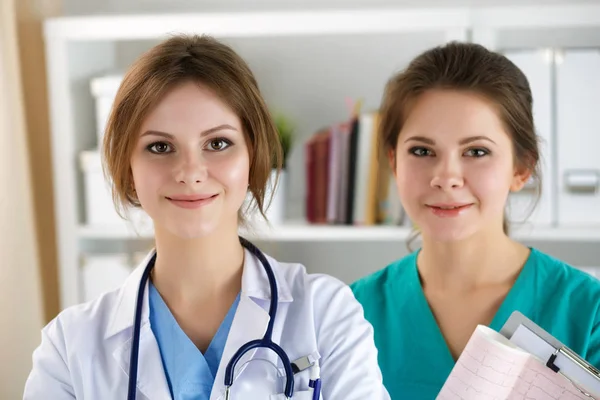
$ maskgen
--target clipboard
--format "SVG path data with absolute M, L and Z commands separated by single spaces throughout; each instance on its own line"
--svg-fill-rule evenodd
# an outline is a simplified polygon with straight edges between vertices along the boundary
M 561 374 L 572 383 L 575 388 L 592 400 L 600 400 L 600 371 L 536 324 L 518 311 L 514 311 L 500 331 L 502 335 L 519 347 L 545 362 L 546 366 L 555 372 Z

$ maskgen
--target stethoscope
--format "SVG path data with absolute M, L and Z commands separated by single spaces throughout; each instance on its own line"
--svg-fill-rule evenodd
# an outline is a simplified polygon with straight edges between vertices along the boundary
M 248 240 L 240 237 L 240 243 L 260 260 L 268 277 L 271 295 L 269 311 L 269 322 L 263 338 L 251 341 L 239 348 L 228 363 L 226 367 L 224 382 L 225 388 L 225 400 L 229 400 L 231 387 L 234 379 L 234 370 L 238 362 L 244 354 L 256 348 L 266 348 L 275 352 L 282 362 L 286 376 L 286 381 L 284 393 L 287 399 L 292 399 L 294 388 L 294 375 L 292 364 L 284 350 L 278 345 L 272 341 L 272 335 L 278 304 L 278 293 L 276 279 L 272 267 L 262 252 Z M 149 262 L 142 275 L 138 291 L 134 320 L 134 328 L 130 358 L 128 393 L 128 400 L 136 400 L 136 386 L 138 367 L 139 346 L 143 297 L 150 273 L 155 265 L 156 253 Z

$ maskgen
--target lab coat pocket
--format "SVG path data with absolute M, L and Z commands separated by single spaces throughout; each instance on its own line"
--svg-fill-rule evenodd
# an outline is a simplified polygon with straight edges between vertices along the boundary
M 312 390 L 308 390 L 306 391 L 298 391 L 294 392 L 292 399 L 293 400 L 312 400 L 313 398 L 313 394 Z M 281 393 L 279 394 L 275 394 L 270 396 L 270 400 L 286 400 L 285 394 Z M 320 398 L 322 399 L 321 395 Z

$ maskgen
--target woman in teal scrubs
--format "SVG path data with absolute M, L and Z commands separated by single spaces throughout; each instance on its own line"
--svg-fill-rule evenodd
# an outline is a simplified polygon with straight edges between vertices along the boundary
M 423 238 L 420 249 L 352 285 L 356 297 L 363 305 L 366 317 L 373 325 L 385 385 L 393 399 L 435 399 L 477 325 L 482 324 L 499 331 L 513 311 L 518 310 L 596 366 L 600 368 L 600 281 L 534 248 L 529 248 L 509 238 L 505 212 L 509 193 L 520 191 L 530 178 L 539 180 L 539 148 L 532 115 L 532 95 L 526 77 L 510 60 L 479 45 L 451 43 L 425 52 L 389 81 L 381 109 L 380 142 L 393 170 L 399 195 L 406 212 Z

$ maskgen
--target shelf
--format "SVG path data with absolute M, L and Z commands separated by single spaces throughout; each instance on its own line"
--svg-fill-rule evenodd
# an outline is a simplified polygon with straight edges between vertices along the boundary
M 274 226 L 270 228 L 265 226 L 256 228 L 247 232 L 241 232 L 242 235 L 246 234 L 249 239 L 257 240 L 278 241 L 385 241 L 404 241 L 410 234 L 410 229 L 406 227 L 388 226 L 355 226 L 333 225 L 311 225 L 300 222 L 278 226 Z
M 240 235 L 253 240 L 286 241 L 367 241 L 404 240 L 410 233 L 409 228 L 390 226 L 368 226 L 362 227 L 335 225 L 311 225 L 300 222 L 291 222 L 284 225 L 268 227 L 262 224 L 254 226 L 248 229 L 240 229 Z M 133 228 L 123 225 L 117 226 L 80 226 L 78 233 L 80 239 L 91 240 L 152 240 L 152 230 L 140 230 L 136 232 Z
M 512 228 L 512 232 L 511 236 L 516 240 L 525 241 L 559 242 L 600 242 L 600 226 L 595 227 L 542 227 L 538 228 L 530 227 Z
M 410 229 L 406 227 L 388 226 L 354 226 L 332 225 L 311 225 L 300 222 L 290 222 L 284 225 L 268 227 L 261 225 L 248 230 L 241 230 L 240 234 L 252 240 L 259 240 L 287 242 L 334 241 L 338 242 L 349 241 L 404 241 L 410 236 Z M 535 228 L 529 227 L 514 228 L 512 236 L 517 240 L 552 242 L 600 242 L 600 227 Z M 136 231 L 126 226 L 112 227 L 101 226 L 97 227 L 81 226 L 78 231 L 80 239 L 91 240 L 152 240 L 152 231 L 146 230 Z
M 371 35 L 374 40 L 387 34 L 405 37 L 412 44 L 421 33 L 425 44 L 435 39 L 441 44 L 450 40 L 471 41 L 483 44 L 493 49 L 502 42 L 502 34 L 515 30 L 516 37 L 527 31 L 536 34 L 536 29 L 600 28 L 600 4 L 571 4 L 573 5 L 428 8 L 385 8 L 202 13 L 86 16 L 61 17 L 45 20 L 44 27 L 51 123 L 54 196 L 61 309 L 79 303 L 83 300 L 80 251 L 109 252 L 121 247 L 126 251 L 145 248 L 154 241 L 152 229 L 135 230 L 130 226 L 80 226 L 78 210 L 82 209 L 78 181 L 79 177 L 73 164 L 83 143 L 92 143 L 92 137 L 81 138 L 82 133 L 95 129 L 89 99 L 82 97 L 83 89 L 77 85 L 86 79 L 100 75 L 119 67 L 152 43 L 179 33 L 209 34 L 218 38 L 240 38 L 243 45 L 244 39 L 305 38 L 336 37 L 354 44 L 353 37 Z M 382 243 L 400 247 L 410 235 L 410 228 L 390 226 L 317 226 L 291 221 L 283 225 L 269 228 L 258 226 L 241 234 L 254 241 L 285 242 L 310 256 L 320 256 L 305 247 L 343 243 L 352 248 L 362 242 L 366 246 Z M 539 242 L 548 248 L 578 248 L 584 242 L 586 250 L 573 256 L 575 265 L 597 265 L 596 248 L 600 243 L 600 226 L 596 228 L 528 228 L 514 229 L 516 239 L 531 242 Z M 350 280 L 370 272 L 369 268 L 358 265 L 351 271 L 334 256 L 324 272 Z M 411 46 L 408 52 L 400 45 L 399 53 L 408 55 L 419 46 Z M 386 256 L 378 253 L 373 255 L 382 265 Z
M 365 34 L 476 29 L 563 27 L 596 27 L 600 25 L 600 6 L 588 4 L 576 5 L 476 7 L 432 8 L 389 8 L 303 11 L 276 11 L 187 14 L 166 14 L 62 17 L 50 19 L 45 24 L 45 37 L 73 41 L 96 40 L 142 40 L 163 38 L 174 33 L 203 33 L 223 37 L 240 37 L 343 34 Z
M 99 240 L 132 240 L 136 239 L 143 240 L 151 240 L 153 237 L 153 231 L 150 229 L 145 229 L 137 231 L 131 227 L 124 225 L 110 226 L 112 225 L 102 226 L 95 226 L 83 225 L 78 227 L 78 235 L 80 239 Z
M 45 29 L 46 37 L 73 40 L 138 40 L 162 38 L 173 33 L 203 33 L 223 37 L 243 37 L 301 35 L 388 33 L 426 30 L 443 30 L 447 28 L 464 28 L 468 22 L 468 13 L 466 9 L 456 8 L 442 9 L 368 9 L 346 10 L 238 12 L 221 13 L 140 15 L 61 17 L 48 20 Z

